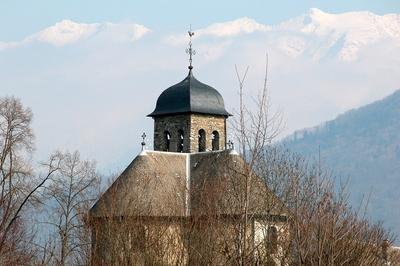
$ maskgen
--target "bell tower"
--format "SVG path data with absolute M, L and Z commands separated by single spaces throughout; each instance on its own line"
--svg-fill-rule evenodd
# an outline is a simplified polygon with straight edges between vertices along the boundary
M 190 30 L 188 32 L 190 40 L 189 47 L 186 51 L 189 55 L 189 73 L 185 79 L 162 92 L 157 101 L 155 110 L 147 116 L 154 118 L 154 150 L 159 151 L 190 153 L 221 150 L 225 149 L 227 141 L 226 130 L 226 119 L 231 115 L 226 111 L 223 99 L 220 93 L 215 89 L 197 80 L 193 75 L 192 56 L 196 53 L 192 48 L 192 37 L 195 33 Z
M 168 88 L 158 98 L 155 110 L 147 116 L 154 118 L 154 150 L 160 151 L 179 152 L 190 153 L 225 149 L 227 140 L 226 131 L 226 120 L 230 115 L 225 109 L 223 99 L 217 90 L 199 81 L 193 75 L 191 68 L 188 75 L 183 81 Z

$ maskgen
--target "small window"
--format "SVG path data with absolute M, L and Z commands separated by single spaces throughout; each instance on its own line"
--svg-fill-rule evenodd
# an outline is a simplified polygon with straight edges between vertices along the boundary
M 198 133 L 198 151 L 201 152 L 202 152 L 206 151 L 206 134 L 204 129 L 200 129 Z
M 215 151 L 215 150 L 219 150 L 219 135 L 218 131 L 213 131 L 212 134 L 212 150 Z
M 170 144 L 171 136 L 169 132 L 167 131 L 165 131 L 164 134 L 164 151 L 170 151 Z
M 274 226 L 270 226 L 269 228 L 268 226 L 267 236 L 268 246 L 272 252 L 276 252 L 277 248 L 278 236 L 278 232 L 276 227 Z
M 183 130 L 178 130 L 178 137 L 177 152 L 183 152 L 184 142 L 184 134 Z

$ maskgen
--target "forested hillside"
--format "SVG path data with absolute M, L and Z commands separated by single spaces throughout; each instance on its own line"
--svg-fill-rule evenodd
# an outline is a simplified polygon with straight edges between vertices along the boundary
M 296 132 L 284 141 L 290 149 L 305 155 L 318 158 L 320 148 L 321 162 L 332 169 L 345 180 L 349 176 L 349 187 L 352 202 L 356 207 L 364 196 L 370 195 L 369 204 L 369 211 L 374 220 L 383 220 L 385 225 L 393 230 L 400 237 L 400 205 L 399 201 L 400 191 L 400 90 L 391 95 L 381 100 L 347 112 L 317 127 Z

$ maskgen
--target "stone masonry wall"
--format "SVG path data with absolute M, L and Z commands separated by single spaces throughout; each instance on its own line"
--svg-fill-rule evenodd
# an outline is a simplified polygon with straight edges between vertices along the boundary
M 154 117 L 154 150 L 159 151 L 165 151 L 166 149 L 165 131 L 169 132 L 171 136 L 169 152 L 176 152 L 178 147 L 179 139 L 179 130 L 183 130 L 184 134 L 183 148 L 183 152 L 187 153 L 192 152 L 198 152 L 198 135 L 200 128 L 206 131 L 206 151 L 212 151 L 212 131 L 218 131 L 219 135 L 219 149 L 221 150 L 225 149 L 226 143 L 226 118 L 223 116 L 218 116 L 198 114 L 183 114 L 181 115 L 177 115 L 158 117 Z
M 191 127 L 190 140 L 191 152 L 198 152 L 198 134 L 200 129 L 205 130 L 206 134 L 206 151 L 212 151 L 212 131 L 218 131 L 219 135 L 219 149 L 224 151 L 226 144 L 226 118 L 222 116 L 218 116 L 198 114 L 191 114 Z
M 186 114 L 179 115 L 156 117 L 154 119 L 154 150 L 159 151 L 166 151 L 165 146 L 166 148 L 165 131 L 169 132 L 171 136 L 170 143 L 170 147 L 169 152 L 177 152 L 177 149 L 179 141 L 179 135 L 178 131 L 182 129 L 184 133 L 183 152 L 190 152 L 189 148 L 190 144 L 188 136 L 188 132 L 190 132 L 190 116 Z

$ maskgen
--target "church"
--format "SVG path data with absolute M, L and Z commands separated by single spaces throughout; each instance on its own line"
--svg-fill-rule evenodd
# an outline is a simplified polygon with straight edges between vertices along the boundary
M 190 41 L 189 45 L 190 62 L 188 74 L 182 81 L 164 90 L 158 98 L 155 108 L 148 116 L 154 120 L 154 136 L 153 151 L 143 149 L 100 198 L 90 211 L 89 217 L 92 234 L 92 265 L 207 265 L 234 264 L 243 260 L 256 265 L 279 265 L 280 247 L 287 235 L 288 213 L 282 202 L 270 191 L 261 178 L 256 175 L 242 157 L 234 150 L 233 143 L 227 141 L 227 120 L 231 115 L 225 108 L 223 97 L 216 89 L 196 79 L 191 62 L 192 50 Z

